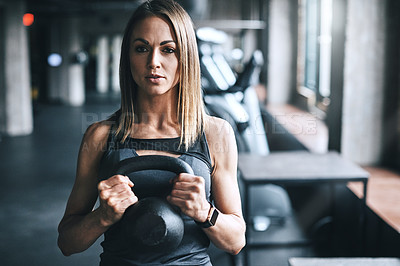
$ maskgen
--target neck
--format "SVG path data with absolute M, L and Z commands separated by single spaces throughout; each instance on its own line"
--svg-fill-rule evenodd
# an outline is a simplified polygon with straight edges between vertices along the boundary
M 135 129 L 132 135 L 158 135 L 179 136 L 180 128 L 179 123 L 180 125 L 177 115 L 177 97 L 173 97 L 168 95 L 159 95 L 161 96 L 142 97 L 138 97 L 137 104 L 135 110 L 136 118 Z

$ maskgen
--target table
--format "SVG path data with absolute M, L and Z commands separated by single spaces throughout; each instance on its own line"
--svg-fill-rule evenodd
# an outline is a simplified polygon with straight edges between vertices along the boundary
M 250 207 L 249 196 L 249 190 L 250 186 L 269 184 L 276 184 L 280 185 L 289 184 L 314 184 L 327 183 L 331 184 L 338 183 L 346 183 L 350 181 L 358 181 L 363 183 L 364 196 L 362 199 L 363 206 L 363 211 L 360 218 L 361 227 L 363 238 L 365 225 L 367 185 L 369 173 L 350 161 L 345 159 L 336 152 L 332 151 L 323 154 L 311 153 L 307 151 L 287 151 L 283 152 L 274 152 L 265 156 L 243 153 L 239 154 L 238 166 L 244 186 L 243 196 L 244 206 L 244 218 L 249 225 L 249 212 Z M 245 249 L 244 248 L 245 263 L 248 264 L 248 257 L 247 252 L 254 244 L 248 241 Z

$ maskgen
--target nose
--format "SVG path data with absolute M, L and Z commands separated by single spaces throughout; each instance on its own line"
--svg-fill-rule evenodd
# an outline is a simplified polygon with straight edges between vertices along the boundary
M 160 63 L 160 56 L 157 50 L 158 49 L 154 49 L 151 53 L 149 53 L 148 63 L 148 67 L 151 69 L 153 69 L 160 68 L 161 64 Z

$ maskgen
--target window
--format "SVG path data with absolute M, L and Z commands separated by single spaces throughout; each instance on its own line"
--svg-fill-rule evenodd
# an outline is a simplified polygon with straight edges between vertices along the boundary
M 331 35 L 332 13 L 332 0 L 302 0 L 299 6 L 299 58 L 298 62 L 299 66 L 299 93 L 308 98 L 309 105 L 318 107 L 324 111 L 330 102 L 330 83 L 331 61 Z

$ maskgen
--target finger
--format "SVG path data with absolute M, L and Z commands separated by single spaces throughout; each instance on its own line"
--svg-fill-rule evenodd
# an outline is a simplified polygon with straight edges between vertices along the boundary
M 106 184 L 112 186 L 116 185 L 120 183 L 125 183 L 132 187 L 133 186 L 133 182 L 130 180 L 128 176 L 122 175 L 115 175 L 110 178 L 106 180 Z
M 201 192 L 203 191 L 196 192 L 184 190 L 172 190 L 170 194 L 171 197 L 182 200 L 189 201 L 198 201 L 203 199 L 204 197 L 205 199 L 205 193 Z
M 171 183 L 173 184 L 180 183 L 197 184 L 202 184 L 202 186 L 205 182 L 204 178 L 200 176 L 196 176 L 188 174 L 180 173 L 182 174 L 180 174 L 174 178 L 173 178 Z
M 132 191 L 131 187 L 126 184 L 119 184 L 107 189 L 100 190 L 99 197 L 104 200 L 113 197 L 120 198 L 122 197 L 134 195 L 133 191 Z
M 118 192 L 112 192 L 112 194 L 110 196 L 114 197 L 121 200 L 126 199 L 124 198 L 135 196 L 135 195 L 132 191 L 131 189 L 127 190 L 122 190 Z
M 134 204 L 137 202 L 138 202 L 138 198 L 134 195 L 133 196 L 125 198 L 125 199 L 121 201 L 121 204 L 124 209 L 125 209 Z
M 183 173 L 181 173 L 174 177 L 175 178 L 170 179 L 170 183 L 183 182 L 189 182 L 191 181 L 191 177 L 192 177 L 194 176 L 189 174 Z
M 109 178 L 109 179 L 101 181 L 99 184 L 99 189 L 107 189 L 122 183 L 124 183 L 131 187 L 133 187 L 134 184 L 133 183 L 127 176 L 119 175 L 115 175 Z
M 125 193 L 118 194 L 120 195 L 114 197 L 110 197 L 104 200 L 103 201 L 105 205 L 112 209 L 114 213 L 120 213 L 124 212 L 127 207 L 134 203 L 138 200 L 136 196 L 132 193 L 125 192 Z
M 120 183 L 122 184 L 118 184 L 112 187 L 108 187 L 102 188 L 100 186 L 100 193 L 102 193 L 103 192 L 108 194 L 109 195 L 114 195 L 120 193 L 124 191 L 132 191 L 132 188 L 128 185 L 124 183 Z
M 134 195 L 129 196 L 121 200 L 118 204 L 118 208 L 123 212 L 130 206 L 138 202 L 138 198 Z
M 200 183 L 196 183 L 180 182 L 176 182 L 173 186 L 172 190 L 177 190 L 188 191 L 198 193 L 200 193 L 205 190 L 203 189 L 205 188 L 204 184 Z
M 180 191 L 189 193 L 193 193 L 204 194 L 205 192 L 205 186 L 204 182 L 200 181 L 201 182 L 177 182 L 173 185 L 172 190 L 173 191 Z
M 176 206 L 180 208 L 181 210 L 186 209 L 187 201 L 184 199 L 170 195 L 168 196 L 167 197 L 167 201 L 171 204 Z
M 187 192 L 183 191 L 176 190 L 172 190 L 169 196 L 173 198 L 184 200 L 189 200 L 190 198 L 190 197 Z
M 192 181 L 197 179 L 199 177 L 197 176 L 186 173 L 181 173 L 175 177 L 175 181 L 188 182 L 192 182 Z

